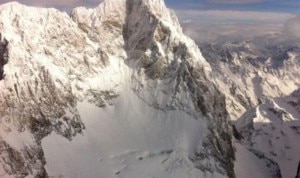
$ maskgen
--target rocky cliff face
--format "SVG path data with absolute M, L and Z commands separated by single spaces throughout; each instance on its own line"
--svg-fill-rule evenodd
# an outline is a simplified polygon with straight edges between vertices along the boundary
M 210 65 L 206 62 L 195 43 L 183 34 L 176 17 L 161 0 L 107 0 L 95 9 L 78 8 L 73 10 L 71 17 L 54 9 L 45 9 L 28 7 L 15 3 L 0 5 L 0 68 L 1 74 L 0 89 L 0 175 L 4 177 L 45 177 L 49 176 L 82 177 L 162 177 L 235 177 L 233 163 L 235 158 L 231 140 L 231 133 L 224 95 L 219 91 L 213 81 Z
M 4 73 L 3 68 L 4 66 L 7 62 L 7 52 L 6 54 L 7 48 L 6 50 L 8 43 L 5 39 L 4 39 L 0 41 L 0 79 L 1 81 L 4 77 Z M 0 38 L 1 39 L 2 39 L 1 35 Z
M 257 44 L 255 40 L 250 41 L 221 42 L 217 44 L 200 44 L 203 54 L 208 61 L 212 66 L 218 87 L 223 89 L 224 93 L 226 93 L 226 104 L 228 112 L 233 120 L 237 120 L 243 113 L 259 104 L 263 103 L 269 99 L 282 96 L 286 96 L 299 88 L 299 72 L 300 68 L 299 59 L 299 45 L 293 44 L 276 44 L 275 42 L 270 44 L 266 43 L 265 45 Z

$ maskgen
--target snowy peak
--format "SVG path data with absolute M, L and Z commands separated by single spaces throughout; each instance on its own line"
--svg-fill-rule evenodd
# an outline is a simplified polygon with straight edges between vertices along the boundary
M 270 176 L 273 177 L 294 177 L 300 158 L 298 154 L 300 147 L 299 141 L 300 129 L 299 94 L 299 90 L 297 90 L 288 96 L 275 98 L 263 104 L 258 105 L 257 107 L 245 113 L 236 123 L 237 127 L 244 138 L 243 143 L 249 150 L 253 150 L 267 158 L 278 165 L 282 176 Z
M 45 8 L 37 7 L 27 6 L 22 4 L 18 2 L 7 2 L 9 3 L 1 4 L 0 7 L 0 12 L 6 14 L 9 12 L 9 15 L 12 16 L 20 15 L 24 15 L 23 18 L 27 18 L 28 16 L 30 17 L 29 11 L 30 13 L 30 10 L 33 14 L 31 15 L 37 15 L 36 12 L 43 12 L 50 11 L 64 14 L 63 13 L 59 11 L 57 9 L 51 8 Z
M 39 33 L 35 35 L 37 35 L 44 31 L 46 27 L 54 26 L 59 23 L 69 23 L 70 26 L 72 22 L 67 14 L 59 11 L 53 8 L 44 8 L 32 7 L 26 6 L 16 2 L 11 2 L 13 3 L 8 3 L 0 6 L 0 33 L 9 41 L 14 38 L 14 41 L 16 41 L 18 34 L 24 33 L 20 38 L 24 38 L 30 31 L 33 33 Z M 76 26 L 74 22 L 73 26 Z
M 111 8 L 119 6 L 123 6 L 125 4 L 124 8 L 125 7 L 127 11 L 127 12 L 131 12 L 131 8 L 132 10 L 133 6 L 146 7 L 148 8 L 148 10 L 160 17 L 161 17 L 164 15 L 168 15 L 169 12 L 167 11 L 170 11 L 166 6 L 164 1 L 162 0 L 106 0 L 97 7 L 100 8 L 102 7 L 100 6 L 105 6 L 106 9 L 111 11 L 114 9 L 111 9 Z
M 0 5 L 0 10 L 8 8 L 10 8 L 15 7 L 13 8 L 20 6 L 18 7 L 22 6 L 23 6 L 23 5 L 15 1 L 10 2 L 6 3 Z
M 233 167 L 234 153 L 231 140 L 231 132 L 224 97 L 207 74 L 211 69 L 194 42 L 183 34 L 177 19 L 171 11 L 167 9 L 163 1 L 151 0 L 138 1 L 126 0 L 110 0 L 104 2 L 94 9 L 77 8 L 72 11 L 71 18 L 66 14 L 54 9 L 47 9 L 28 7 L 19 4 L 7 6 L 0 11 L 1 35 L 9 42 L 1 41 L 1 56 L 8 56 L 2 61 L 9 61 L 4 66 L 4 79 L 0 81 L 0 134 L 0 149 L 4 143 L 14 148 L 15 153 L 25 164 L 19 168 L 26 174 L 38 177 L 61 175 L 68 177 L 75 177 L 80 174 L 84 177 L 98 177 L 89 175 L 101 175 L 105 171 L 108 177 L 141 177 L 152 166 L 151 177 L 202 177 L 207 176 L 234 177 Z M 7 163 L 8 151 L 0 155 L 0 175 L 16 175 L 14 161 Z M 111 166 L 110 159 L 127 152 L 125 161 L 117 159 L 119 165 Z M 60 169 L 69 164 L 73 167 L 83 168 L 76 170 Z M 28 156 L 28 153 L 40 151 L 39 157 Z M 91 171 L 82 167 L 90 164 L 96 167 Z M 57 137 L 70 140 L 60 145 Z M 54 147 L 58 149 L 54 155 L 50 154 Z M 138 150 L 133 160 L 130 155 Z M 129 140 L 134 140 L 134 144 L 130 144 Z M 20 139 L 20 144 L 13 142 Z M 144 166 L 139 167 L 145 159 Z M 63 156 L 75 158 L 69 159 Z M 143 158 L 137 160 L 137 156 Z M 83 133 L 82 137 L 77 135 Z
M 148 66 L 149 62 L 145 54 L 151 55 L 156 58 L 153 62 L 158 61 L 169 64 L 174 58 L 173 51 L 180 51 L 186 53 L 186 59 L 200 66 L 201 65 L 207 71 L 211 70 L 210 66 L 203 57 L 194 41 L 184 35 L 180 26 L 177 18 L 173 12 L 166 7 L 163 1 L 150 1 L 142 0 L 138 1 L 124 0 L 114 0 L 110 1 L 105 1 L 95 9 L 76 8 L 72 11 L 71 18 L 78 24 L 79 28 L 87 34 L 90 40 L 96 43 L 100 42 L 101 50 L 105 51 L 105 53 L 122 57 L 130 60 L 139 61 L 140 65 L 144 64 Z M 152 51 L 155 50 L 156 55 L 148 53 Z M 160 58 L 165 60 L 163 61 L 157 60 Z
M 76 8 L 72 11 L 71 16 L 74 21 L 79 24 L 79 27 L 84 31 L 88 33 L 92 40 L 97 40 L 96 34 L 107 33 L 111 33 L 115 36 L 119 35 L 123 32 L 123 28 L 126 28 L 127 24 L 131 21 L 135 22 L 139 20 L 138 24 L 134 24 L 137 26 L 130 26 L 130 28 L 137 28 L 141 31 L 142 30 L 144 31 L 148 29 L 144 26 L 147 22 L 151 21 L 151 25 L 154 25 L 155 22 L 162 22 L 168 26 L 172 26 L 174 30 L 179 31 L 177 32 L 182 33 L 182 31 L 179 22 L 174 12 L 168 9 L 165 4 L 163 0 L 141 0 L 137 1 L 127 0 L 107 0 L 100 4 L 97 8 L 93 9 L 87 9 L 83 7 Z M 107 40 L 101 39 L 102 42 Z M 107 38 L 110 38 L 112 36 L 107 36 Z M 139 36 L 142 34 L 138 34 Z
M 100 4 L 96 9 L 86 9 L 85 7 L 81 7 L 75 8 L 72 12 L 72 17 L 76 19 L 76 15 L 81 15 L 81 16 L 85 15 L 90 17 L 97 18 L 97 17 L 103 19 L 103 20 L 109 16 L 114 20 L 118 19 L 120 22 L 125 20 L 128 15 L 132 13 L 134 8 L 141 8 L 142 10 L 138 12 L 144 12 L 151 13 L 155 17 L 159 19 L 167 21 L 170 23 L 176 24 L 176 26 L 180 26 L 177 18 L 174 12 L 166 7 L 166 6 L 163 0 L 106 0 Z M 146 14 L 135 14 L 136 16 L 143 15 L 148 15 Z M 88 15 L 84 14 L 86 13 L 90 14 Z M 116 17 L 119 16 L 119 18 Z
M 175 23 L 173 25 L 177 22 L 176 26 L 179 27 L 179 24 L 177 18 L 173 13 L 173 11 L 167 8 L 164 1 L 162 0 L 139 0 L 138 2 L 134 0 L 127 0 L 126 5 L 127 3 L 127 8 L 130 8 L 130 6 L 137 5 L 141 7 L 147 8 L 149 12 L 159 19 L 167 21 L 171 23 L 171 22 Z

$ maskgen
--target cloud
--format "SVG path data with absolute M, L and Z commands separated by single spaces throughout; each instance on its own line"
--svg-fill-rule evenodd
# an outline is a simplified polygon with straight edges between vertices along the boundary
M 198 21 L 200 23 L 245 23 L 255 23 L 268 23 L 268 24 L 272 23 L 276 24 L 277 23 L 283 23 L 294 16 L 295 15 L 289 13 L 269 12 L 246 11 L 230 10 L 205 10 L 201 11 L 193 10 L 177 10 L 176 13 L 179 17 L 181 19 L 185 21 L 186 20 Z
M 189 36 L 193 39 L 199 44 L 203 43 L 208 42 L 216 43 L 220 41 L 245 40 L 250 40 L 258 36 L 265 36 L 278 33 L 281 33 L 283 28 L 283 24 L 265 24 L 257 26 L 252 24 L 202 24 L 190 22 L 182 23 L 183 30 L 185 34 Z
M 297 16 L 288 20 L 285 25 L 285 32 L 289 38 L 297 40 L 300 39 L 300 15 Z
M 284 24 L 290 19 L 295 17 L 295 15 L 288 13 L 246 11 L 217 10 L 196 11 L 192 10 L 177 10 L 176 12 L 179 17 L 182 26 L 185 34 L 186 34 L 192 38 L 198 43 L 210 42 L 214 42 L 221 39 L 223 40 L 230 39 L 250 39 L 255 37 L 260 36 L 268 35 L 278 33 L 282 33 L 284 28 Z

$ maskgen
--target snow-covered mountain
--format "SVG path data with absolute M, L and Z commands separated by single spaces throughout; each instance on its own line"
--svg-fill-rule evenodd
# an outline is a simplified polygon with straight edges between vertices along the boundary
M 166 7 L 163 0 L 106 0 L 94 9 L 80 7 L 73 10 L 70 16 L 55 9 L 29 7 L 16 3 L 4 4 L 0 6 L 0 177 L 17 178 L 29 177 L 104 178 L 200 178 L 261 178 L 288 177 L 296 175 L 297 159 L 298 144 L 292 140 L 298 140 L 299 100 L 299 55 L 297 50 L 285 50 L 274 48 L 263 51 L 248 43 L 207 45 L 202 47 L 202 54 L 194 41 L 184 35 L 174 12 Z M 236 127 L 232 127 L 230 120 L 234 120 Z
M 215 80 L 216 85 L 221 88 L 226 97 L 226 107 L 235 125 L 234 134 L 238 140 L 233 141 L 236 152 L 235 172 L 242 177 L 275 177 L 292 178 L 296 175 L 298 163 L 300 159 L 298 152 L 300 151 L 299 142 L 300 136 L 297 132 L 300 117 L 299 112 L 300 61 L 299 44 L 277 43 L 270 43 L 267 39 L 264 44 L 256 39 L 246 41 L 231 41 L 210 44 L 206 43 L 200 44 L 204 56 L 211 65 L 214 70 Z M 257 163 L 258 159 L 265 163 Z M 266 167 L 265 171 L 263 171 L 262 167 Z
M 234 152 L 231 139 L 231 128 L 225 105 L 224 95 L 216 88 L 211 77 L 211 67 L 202 56 L 196 44 L 183 34 L 176 17 L 172 11 L 167 8 L 162 0 L 106 0 L 95 9 L 77 8 L 72 11 L 71 17 L 57 10 L 29 7 L 16 3 L 9 3 L 0 6 L 1 58 L 1 67 L 4 71 L 0 82 L 0 123 L 0 177 L 104 177 L 166 177 L 234 177 Z
M 293 45 L 270 43 L 266 40 L 265 44 L 258 43 L 254 38 L 254 40 L 244 41 L 238 41 L 200 44 L 204 56 L 211 65 L 214 70 L 215 77 L 218 88 L 222 88 L 226 96 L 226 104 L 228 112 L 233 120 L 237 120 L 246 111 L 271 98 L 286 96 L 299 88 L 300 84 L 300 45 Z
M 238 120 L 236 124 L 238 129 L 244 138 L 243 143 L 248 146 L 246 147 L 257 155 L 274 163 L 277 163 L 281 171 L 282 177 L 291 178 L 295 177 L 297 170 L 298 163 L 300 159 L 299 153 L 300 147 L 299 139 L 300 137 L 300 114 L 299 110 L 300 104 L 299 90 L 293 92 L 290 96 L 275 98 L 248 111 Z

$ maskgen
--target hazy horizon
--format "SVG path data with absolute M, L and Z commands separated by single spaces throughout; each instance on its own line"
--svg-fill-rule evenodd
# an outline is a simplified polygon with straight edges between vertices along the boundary
M 239 37 L 252 38 L 258 36 L 262 36 L 277 33 L 283 34 L 285 39 L 299 39 L 298 31 L 300 31 L 300 9 L 300 2 L 293 0 L 283 1 L 285 0 L 165 0 L 167 6 L 175 11 L 186 34 L 193 38 L 197 42 L 209 42 L 215 40 L 221 36 L 226 36 L 229 38 L 235 38 Z M 72 9 L 79 6 L 83 6 L 92 8 L 98 6 L 103 0 L 30 0 L 15 0 L 17 2 L 31 6 L 46 7 L 53 7 L 65 12 L 70 13 Z M 13 1 L 13 0 L 0 0 L 0 4 Z

